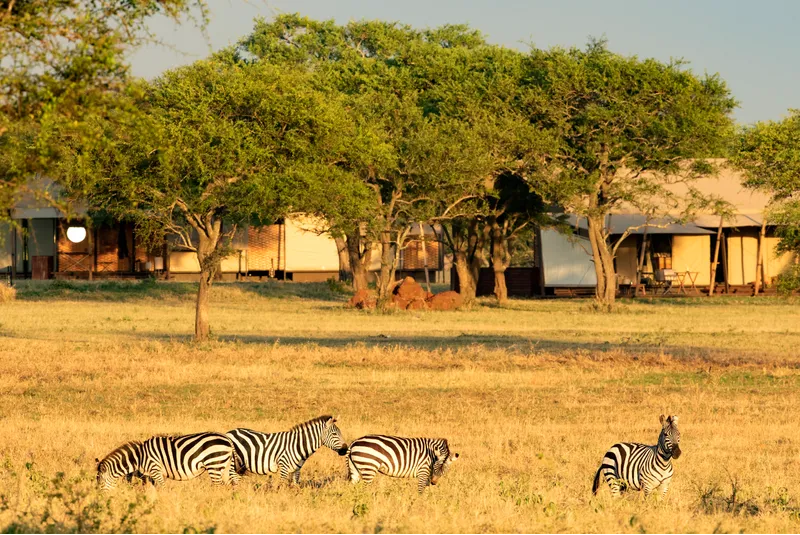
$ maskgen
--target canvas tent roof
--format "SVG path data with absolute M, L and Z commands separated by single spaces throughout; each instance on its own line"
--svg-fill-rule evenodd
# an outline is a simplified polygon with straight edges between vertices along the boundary
M 63 190 L 49 178 L 37 177 L 28 181 L 25 188 L 21 191 L 16 199 L 11 212 L 12 219 L 48 219 L 65 217 L 64 213 L 53 205 L 48 199 L 60 199 Z M 70 208 L 73 216 L 79 217 L 86 215 L 86 206 L 82 203 L 74 203 Z
M 770 201 L 769 196 L 760 191 L 746 188 L 742 185 L 744 177 L 741 173 L 731 168 L 723 167 L 717 176 L 705 177 L 691 182 L 691 186 L 707 196 L 719 198 L 732 206 L 733 215 L 723 220 L 723 228 L 760 227 L 764 219 L 764 213 Z M 720 223 L 720 216 L 714 213 L 701 211 L 695 215 L 692 222 L 682 224 L 671 222 L 666 218 L 656 219 L 647 228 L 647 234 L 667 234 L 700 235 L 712 233 L 706 229 L 716 229 Z M 612 234 L 621 234 L 632 226 L 631 234 L 640 234 L 644 233 L 645 216 L 632 207 L 623 207 L 609 216 L 606 223 Z M 686 197 L 689 191 L 688 185 L 676 179 L 668 188 L 678 197 Z M 586 230 L 587 226 L 586 219 L 569 216 L 569 224 Z M 718 159 L 715 163 L 722 163 Z
M 648 235 L 659 234 L 686 235 L 706 235 L 714 233 L 693 223 L 677 223 L 664 218 L 656 218 L 648 222 L 646 216 L 639 214 L 609 214 L 606 219 L 606 226 L 612 234 L 622 234 L 629 229 L 629 234 L 640 235 L 645 233 L 645 228 Z M 586 218 L 569 215 L 568 220 L 573 227 L 588 229 Z

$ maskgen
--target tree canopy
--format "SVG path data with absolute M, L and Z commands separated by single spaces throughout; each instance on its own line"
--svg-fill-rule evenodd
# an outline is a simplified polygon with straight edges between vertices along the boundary
M 684 62 L 675 60 L 665 63 L 656 60 L 622 56 L 609 51 L 604 41 L 593 41 L 584 49 L 532 50 L 526 61 L 523 83 L 529 90 L 526 104 L 530 120 L 548 131 L 557 143 L 557 149 L 547 155 L 546 172 L 532 174 L 529 179 L 534 189 L 566 211 L 587 218 L 597 281 L 597 297 L 604 306 L 613 304 L 616 286 L 614 255 L 623 236 L 612 239 L 605 225 L 605 216 L 616 208 L 626 205 L 648 215 L 666 215 L 679 204 L 669 186 L 676 181 L 688 183 L 714 171 L 704 158 L 720 154 L 726 147 L 733 125 L 731 114 L 736 104 L 724 82 L 716 75 L 697 76 L 685 68 Z M 686 206 L 697 205 L 695 199 Z
M 744 128 L 738 137 L 732 160 L 734 164 L 745 171 L 747 178 L 745 186 L 764 191 L 771 196 L 772 203 L 769 215 L 771 222 L 777 225 L 777 232 L 781 236 L 780 249 L 784 251 L 792 251 L 800 253 L 800 110 L 791 110 L 790 115 L 781 121 L 760 122 L 754 125 Z
M 31 176 L 41 172 L 52 176 L 51 163 L 58 159 L 59 140 L 41 134 L 41 124 L 56 121 L 79 122 L 85 114 L 109 107 L 114 94 L 125 86 L 129 78 L 129 66 L 126 61 L 130 51 L 155 37 L 148 30 L 147 22 L 153 15 L 163 15 L 178 21 L 187 15 L 194 17 L 201 26 L 205 24 L 206 8 L 205 0 L 143 0 L 134 2 L 123 0 L 0 0 L 0 219 L 5 219 L 17 192 Z
M 58 170 L 68 191 L 119 219 L 135 221 L 138 232 L 157 244 L 169 235 L 182 249 L 196 252 L 202 273 L 198 302 L 196 335 L 200 340 L 208 335 L 208 293 L 220 261 L 230 253 L 229 244 L 237 228 L 249 222 L 269 223 L 303 207 L 309 191 L 320 192 L 319 182 L 335 180 L 343 132 L 357 136 L 338 103 L 313 88 L 308 73 L 264 63 L 251 64 L 210 59 L 169 72 L 151 84 L 132 85 L 123 106 L 86 118 L 78 131 L 68 127 L 60 131 L 71 154 Z

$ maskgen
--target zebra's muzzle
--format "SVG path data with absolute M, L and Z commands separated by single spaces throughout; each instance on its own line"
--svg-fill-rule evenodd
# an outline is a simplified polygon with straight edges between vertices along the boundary
M 343 456 L 345 456 L 348 452 L 348 447 L 346 446 L 344 446 L 337 450 L 338 455 Z
M 679 458 L 682 452 L 681 451 L 680 447 L 678 445 L 674 445 L 672 449 L 672 455 L 675 459 Z

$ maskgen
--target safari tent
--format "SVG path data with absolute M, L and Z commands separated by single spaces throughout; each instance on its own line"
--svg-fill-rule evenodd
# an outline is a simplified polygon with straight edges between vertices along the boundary
M 636 284 L 638 274 L 646 282 L 662 280 L 665 270 L 680 277 L 687 289 L 708 291 L 712 284 L 717 285 L 717 291 L 740 292 L 753 291 L 757 278 L 763 287 L 772 285 L 776 277 L 797 259 L 794 254 L 777 252 L 779 239 L 775 234 L 775 228 L 764 218 L 769 198 L 762 193 L 743 188 L 741 174 L 729 169 L 717 176 L 701 179 L 693 185 L 704 194 L 728 201 L 733 213 L 726 217 L 707 212 L 696 213 L 691 222 L 681 222 L 669 217 L 651 219 L 632 210 L 609 214 L 605 222 L 613 241 L 627 233 L 616 252 L 615 265 L 620 288 Z M 592 287 L 596 284 L 590 246 L 586 237 L 586 220 L 571 215 L 572 235 L 563 234 L 551 229 L 542 230 L 542 256 L 544 285 L 550 293 L 559 288 Z M 679 183 L 674 189 L 678 196 L 685 186 Z
M 170 238 L 155 247 L 143 243 L 137 236 L 133 225 L 125 222 L 96 220 L 90 224 L 85 217 L 85 210 L 77 206 L 71 219 L 43 199 L 58 196 L 52 181 L 40 180 L 36 185 L 36 194 L 26 193 L 18 199 L 11 213 L 16 225 L 0 224 L 0 277 L 44 279 L 55 278 L 124 278 L 156 275 L 174 280 L 195 280 L 199 273 L 199 264 L 195 253 L 182 247 L 177 239 Z M 223 279 L 272 278 L 300 281 L 319 281 L 339 276 L 339 258 L 336 242 L 326 230 L 325 221 L 302 214 L 295 214 L 270 225 L 247 225 L 236 230 L 232 242 L 234 253 L 221 261 L 221 275 Z M 438 230 L 428 225 L 417 225 L 411 227 L 406 245 L 401 251 L 399 274 L 423 278 L 426 264 L 434 279 L 441 279 L 444 256 Z M 371 271 L 380 269 L 380 251 L 373 251 Z

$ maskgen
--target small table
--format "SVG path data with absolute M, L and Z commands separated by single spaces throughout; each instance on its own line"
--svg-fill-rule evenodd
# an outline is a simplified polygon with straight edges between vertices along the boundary
M 697 294 L 696 282 L 699 272 L 692 272 L 687 270 L 685 271 L 676 273 L 678 279 L 679 285 L 679 292 L 687 295 L 686 286 L 686 278 L 688 277 L 689 281 L 689 285 L 693 292 Z

